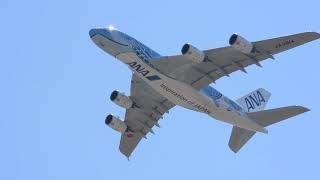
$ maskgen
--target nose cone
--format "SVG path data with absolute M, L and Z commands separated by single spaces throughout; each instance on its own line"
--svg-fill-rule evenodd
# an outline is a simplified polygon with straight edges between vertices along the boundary
M 89 35 L 91 38 L 98 34 L 101 34 L 102 30 L 103 29 L 98 28 L 94 28 L 89 31 Z
M 104 28 L 94 28 L 90 30 L 89 33 L 90 37 L 93 38 L 94 36 L 99 35 L 110 40 L 114 39 L 113 38 L 110 31 L 108 29 Z
M 126 52 L 129 50 L 126 44 L 121 44 L 117 38 L 118 36 L 117 31 L 109 29 L 110 28 L 94 28 L 89 31 L 89 35 L 92 41 L 100 48 L 106 52 L 114 56 L 121 53 L 122 52 Z

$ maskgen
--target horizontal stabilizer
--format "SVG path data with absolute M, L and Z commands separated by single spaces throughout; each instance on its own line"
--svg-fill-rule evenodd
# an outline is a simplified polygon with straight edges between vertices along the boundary
M 281 121 L 289 118 L 303 113 L 308 111 L 310 110 L 306 108 L 301 106 L 287 106 L 289 107 L 285 107 L 267 110 L 259 111 L 257 112 L 247 113 L 248 117 L 256 122 L 260 125 L 265 127 Z M 245 129 L 234 126 L 232 130 L 231 136 L 229 142 L 229 146 L 232 151 L 236 153 L 240 150 L 243 146 L 256 132 L 247 130 Z
M 270 125 L 281 121 L 289 118 L 303 113 L 309 111 L 309 109 L 301 106 L 287 106 L 289 107 L 285 107 L 267 110 L 256 112 L 251 113 L 247 113 L 248 117 L 253 120 L 257 122 L 259 124 L 265 127 Z
M 243 145 L 257 132 L 247 130 L 245 129 L 234 126 L 233 127 L 231 135 L 229 142 L 229 146 L 232 151 L 236 153 L 240 150 Z

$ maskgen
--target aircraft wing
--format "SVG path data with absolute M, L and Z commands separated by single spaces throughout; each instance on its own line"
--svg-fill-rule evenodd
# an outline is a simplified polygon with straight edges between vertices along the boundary
M 207 57 L 207 61 L 199 63 L 195 63 L 187 59 L 184 55 L 166 56 L 154 60 L 150 62 L 163 73 L 168 76 L 186 83 L 197 89 L 201 89 L 206 86 L 224 76 L 228 76 L 233 72 L 240 70 L 246 73 L 245 67 L 254 64 L 261 66 L 260 62 L 269 58 L 273 58 L 273 55 L 290 49 L 320 38 L 320 34 L 313 32 L 307 32 L 303 33 L 287 36 L 254 42 L 253 45 L 255 47 L 256 51 L 246 54 L 240 52 L 229 46 L 215 49 L 211 49 L 203 51 Z
M 126 110 L 125 117 L 125 122 L 131 131 L 122 134 L 119 147 L 120 152 L 124 154 L 127 157 L 129 157 L 142 138 L 146 136 L 149 132 L 153 133 L 152 128 L 154 125 L 159 126 L 158 121 L 163 115 L 165 113 L 175 105 L 169 101 L 155 91 L 135 74 L 133 74 L 131 82 L 131 93 L 130 97 L 135 103 L 135 107 Z

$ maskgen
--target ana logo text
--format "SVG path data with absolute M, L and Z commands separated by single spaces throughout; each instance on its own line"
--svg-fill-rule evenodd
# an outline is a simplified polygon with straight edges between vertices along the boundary
M 250 109 L 253 110 L 257 107 L 261 105 L 263 104 L 261 103 L 266 103 L 266 102 L 263 96 L 260 91 L 255 91 L 257 92 L 250 94 L 247 98 L 246 96 L 245 101 L 247 108 L 248 112 L 250 112 Z
M 144 67 L 136 62 L 129 62 L 131 63 L 126 63 L 137 72 L 143 75 L 143 76 L 147 76 L 149 73 L 149 71 Z
M 150 81 L 156 81 L 162 79 L 157 75 L 149 75 L 150 73 L 150 71 L 148 70 L 140 64 L 139 64 L 136 62 L 131 62 L 126 64 L 128 64 L 128 65 L 138 73 L 142 74 L 144 77 Z

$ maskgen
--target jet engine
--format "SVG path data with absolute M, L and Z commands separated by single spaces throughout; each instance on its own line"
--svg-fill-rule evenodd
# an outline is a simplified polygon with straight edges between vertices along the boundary
M 105 124 L 109 126 L 111 128 L 121 133 L 122 133 L 126 132 L 128 127 L 127 127 L 126 123 L 110 114 L 106 117 L 105 122 Z
M 247 40 L 239 35 L 235 34 L 234 34 L 230 37 L 229 42 L 229 44 L 235 49 L 245 54 L 248 54 L 252 52 L 253 51 L 253 47 L 252 43 Z
M 202 51 L 198 49 L 190 44 L 186 43 L 182 48 L 181 51 L 183 55 L 187 57 L 187 58 L 193 62 L 198 63 L 200 63 L 204 61 L 205 59 L 205 53 Z
M 111 101 L 112 101 L 116 104 L 123 108 L 128 109 L 132 107 L 133 105 L 133 101 L 127 96 L 123 93 L 117 91 L 113 91 L 110 96 Z

